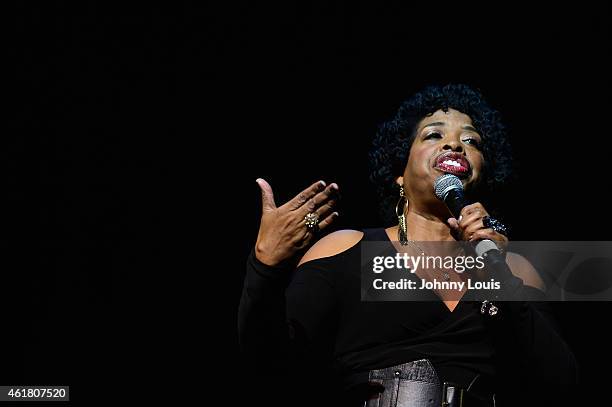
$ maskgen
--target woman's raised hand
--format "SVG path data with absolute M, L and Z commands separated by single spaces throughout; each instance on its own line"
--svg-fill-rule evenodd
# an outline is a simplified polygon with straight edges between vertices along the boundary
M 338 186 L 334 183 L 328 186 L 323 181 L 319 181 L 304 190 L 292 199 L 280 207 L 276 206 L 272 189 L 268 182 L 260 178 L 256 180 L 261 190 L 262 196 L 262 215 L 255 250 L 255 254 L 258 260 L 267 265 L 276 266 L 293 258 L 314 242 L 315 231 L 324 229 L 331 224 L 338 215 L 333 209 L 337 201 Z M 318 225 L 313 228 L 308 228 L 305 217 L 311 213 L 310 217 L 318 220 Z

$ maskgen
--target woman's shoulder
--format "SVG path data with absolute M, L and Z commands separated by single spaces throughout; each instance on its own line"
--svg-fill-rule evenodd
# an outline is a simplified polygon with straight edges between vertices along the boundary
M 340 230 L 329 234 L 319 240 L 307 251 L 299 262 L 298 266 L 304 263 L 318 259 L 331 257 L 342 253 L 354 246 L 363 238 L 364 232 L 356 230 L 346 229 L 344 230 Z
M 511 271 L 514 275 L 522 280 L 524 284 L 545 291 L 546 287 L 540 275 L 530 262 L 520 254 L 512 252 L 507 252 L 506 261 Z

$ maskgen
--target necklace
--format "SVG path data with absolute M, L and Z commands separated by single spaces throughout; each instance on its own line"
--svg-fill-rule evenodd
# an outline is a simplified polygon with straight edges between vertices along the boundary
M 399 239 L 401 245 L 405 246 L 409 243 L 411 244 L 419 250 L 422 256 L 424 256 L 427 254 L 425 252 L 415 241 L 408 239 L 407 234 L 405 229 L 404 229 L 402 234 L 402 224 L 398 229 L 398 241 Z M 445 281 L 449 281 L 450 279 L 450 275 L 448 272 L 444 271 L 442 273 L 442 277 Z

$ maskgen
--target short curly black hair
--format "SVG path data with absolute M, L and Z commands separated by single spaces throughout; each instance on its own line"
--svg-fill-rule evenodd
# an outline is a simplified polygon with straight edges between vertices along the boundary
M 429 86 L 403 102 L 394 117 L 380 125 L 373 141 L 373 145 L 369 155 L 370 167 L 370 179 L 376 187 L 380 205 L 380 211 L 383 222 L 390 224 L 397 220 L 395 216 L 395 207 L 399 194 L 399 188 L 394 179 L 403 174 L 407 161 L 409 152 L 415 137 L 416 127 L 421 120 L 439 110 L 447 111 L 451 108 L 468 115 L 483 139 L 482 150 L 485 161 L 481 186 L 474 194 L 481 194 L 494 191 L 511 176 L 511 149 L 499 112 L 489 106 L 480 92 L 462 84 L 450 84 L 443 86 Z

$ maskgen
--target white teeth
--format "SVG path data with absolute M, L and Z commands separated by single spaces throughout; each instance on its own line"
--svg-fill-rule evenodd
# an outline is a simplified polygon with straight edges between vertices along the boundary
M 456 161 L 452 160 L 446 160 L 442 162 L 444 163 L 443 164 L 449 165 L 457 167 L 462 167 L 461 164 Z

